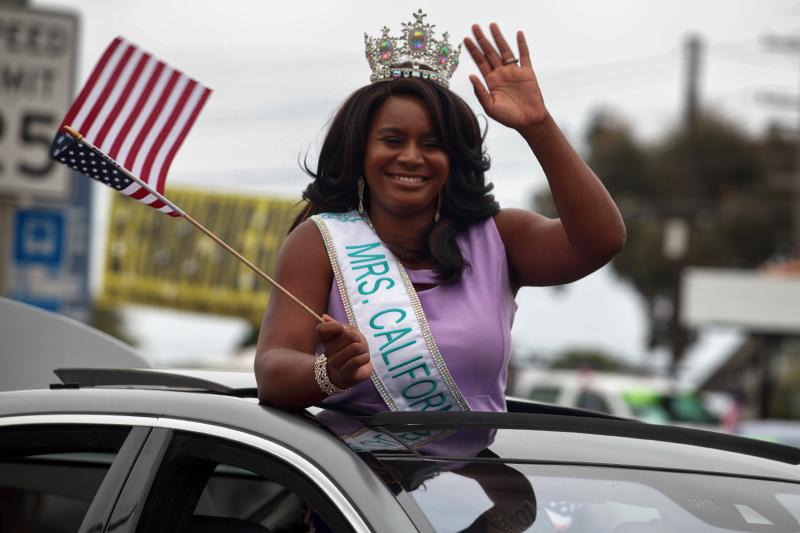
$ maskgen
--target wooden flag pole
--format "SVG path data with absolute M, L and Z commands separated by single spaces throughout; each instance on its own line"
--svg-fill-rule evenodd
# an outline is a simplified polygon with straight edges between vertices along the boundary
M 132 174 L 122 166 L 117 164 L 117 168 L 126 176 L 136 182 L 160 200 L 173 209 L 194 226 L 221 246 L 227 251 L 247 266 L 254 272 L 284 294 L 311 315 L 320 323 L 324 322 L 322 318 L 285 288 L 220 238 L 173 203 L 146 183 Z M 107 155 L 85 138 L 77 131 L 69 126 L 64 126 L 64 129 L 69 135 L 90 147 L 92 149 L 106 156 L 111 160 Z
M 285 288 L 247 259 L 216 235 L 194 219 L 188 214 L 184 212 L 183 217 L 198 229 L 220 245 L 265 280 L 271 284 L 312 316 L 319 322 L 324 322 L 322 318 Z

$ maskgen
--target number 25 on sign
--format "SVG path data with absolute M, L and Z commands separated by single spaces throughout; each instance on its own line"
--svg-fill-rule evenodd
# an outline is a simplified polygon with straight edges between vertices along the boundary
M 70 101 L 74 90 L 77 18 L 69 13 L 6 7 L 0 7 L 0 112 L 0 195 L 28 195 L 59 199 L 67 199 L 69 170 L 54 163 L 49 156 L 51 136 Z

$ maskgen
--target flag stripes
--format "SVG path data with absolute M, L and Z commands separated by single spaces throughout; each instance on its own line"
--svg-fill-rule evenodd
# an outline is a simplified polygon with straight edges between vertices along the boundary
M 141 78 L 137 81 L 136 85 L 133 89 L 133 93 L 139 95 L 138 98 L 128 98 L 120 114 L 120 120 L 116 121 L 112 129 L 119 128 L 113 136 L 113 142 L 108 152 L 111 157 L 116 159 L 119 155 L 122 149 L 123 142 L 127 142 L 125 153 L 129 150 L 132 137 L 129 139 L 128 135 L 136 120 L 140 116 L 148 95 L 151 93 L 163 66 L 152 61 L 147 60 Z M 103 149 L 107 148 L 108 143 L 104 143 Z
M 119 82 L 115 85 L 114 90 L 111 94 L 109 100 L 103 108 L 100 114 L 102 121 L 102 125 L 97 133 L 95 140 L 98 146 L 104 146 L 104 142 L 112 128 L 116 123 L 115 119 L 119 117 L 124 107 L 128 102 L 135 83 L 147 62 L 147 58 L 144 54 L 137 50 L 128 62 L 125 67 L 119 78 Z M 117 128 L 114 135 L 121 131 Z M 94 136 L 93 130 L 89 135 Z
M 87 108 L 86 102 L 91 92 L 97 85 L 98 79 L 109 61 L 113 53 L 117 48 L 121 42 L 121 38 L 116 38 L 106 49 L 91 74 L 85 85 L 80 92 L 78 97 L 68 112 L 61 124 L 59 130 L 65 125 L 70 125 L 74 123 L 76 119 L 76 115 L 82 110 Z
M 163 190 L 165 183 L 168 169 L 177 152 L 178 148 L 180 147 L 204 105 L 210 95 L 210 91 L 199 85 L 195 85 L 188 102 L 179 115 L 173 128 L 171 128 L 167 141 L 159 152 L 159 157 L 163 156 L 163 160 L 159 162 L 158 186 L 159 190 Z
M 60 126 L 70 126 L 82 134 L 86 140 L 159 194 L 163 193 L 167 174 L 174 157 L 211 92 L 208 88 L 118 36 L 105 50 L 75 102 L 66 115 Z M 121 191 L 157 209 L 171 209 L 134 181 L 125 191 Z M 62 151 L 64 139 L 57 136 L 54 145 L 54 155 Z

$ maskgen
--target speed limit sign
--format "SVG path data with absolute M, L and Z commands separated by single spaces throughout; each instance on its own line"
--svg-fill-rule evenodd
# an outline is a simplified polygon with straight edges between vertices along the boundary
M 77 20 L 74 15 L 47 11 L 1 7 L 0 12 L 0 116 L 0 195 L 29 195 L 46 198 L 65 199 L 68 193 L 69 169 L 50 160 L 48 151 L 57 127 L 71 100 L 74 83 L 76 48 Z

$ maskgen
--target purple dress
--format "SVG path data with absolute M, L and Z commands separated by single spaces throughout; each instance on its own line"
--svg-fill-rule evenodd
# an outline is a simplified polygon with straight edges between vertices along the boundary
M 440 351 L 452 375 L 470 408 L 476 411 L 506 411 L 505 392 L 511 348 L 510 332 L 517 306 L 511 288 L 505 250 L 493 218 L 489 217 L 484 221 L 473 224 L 457 237 L 457 242 L 464 257 L 472 267 L 465 270 L 460 280 L 453 284 L 441 285 L 417 293 Z M 374 412 L 388 409 L 371 381 L 367 380 L 350 389 L 327 400 Z M 347 323 L 346 314 L 335 280 L 329 293 L 328 314 L 338 321 Z M 432 270 L 406 270 L 413 283 L 437 283 Z

